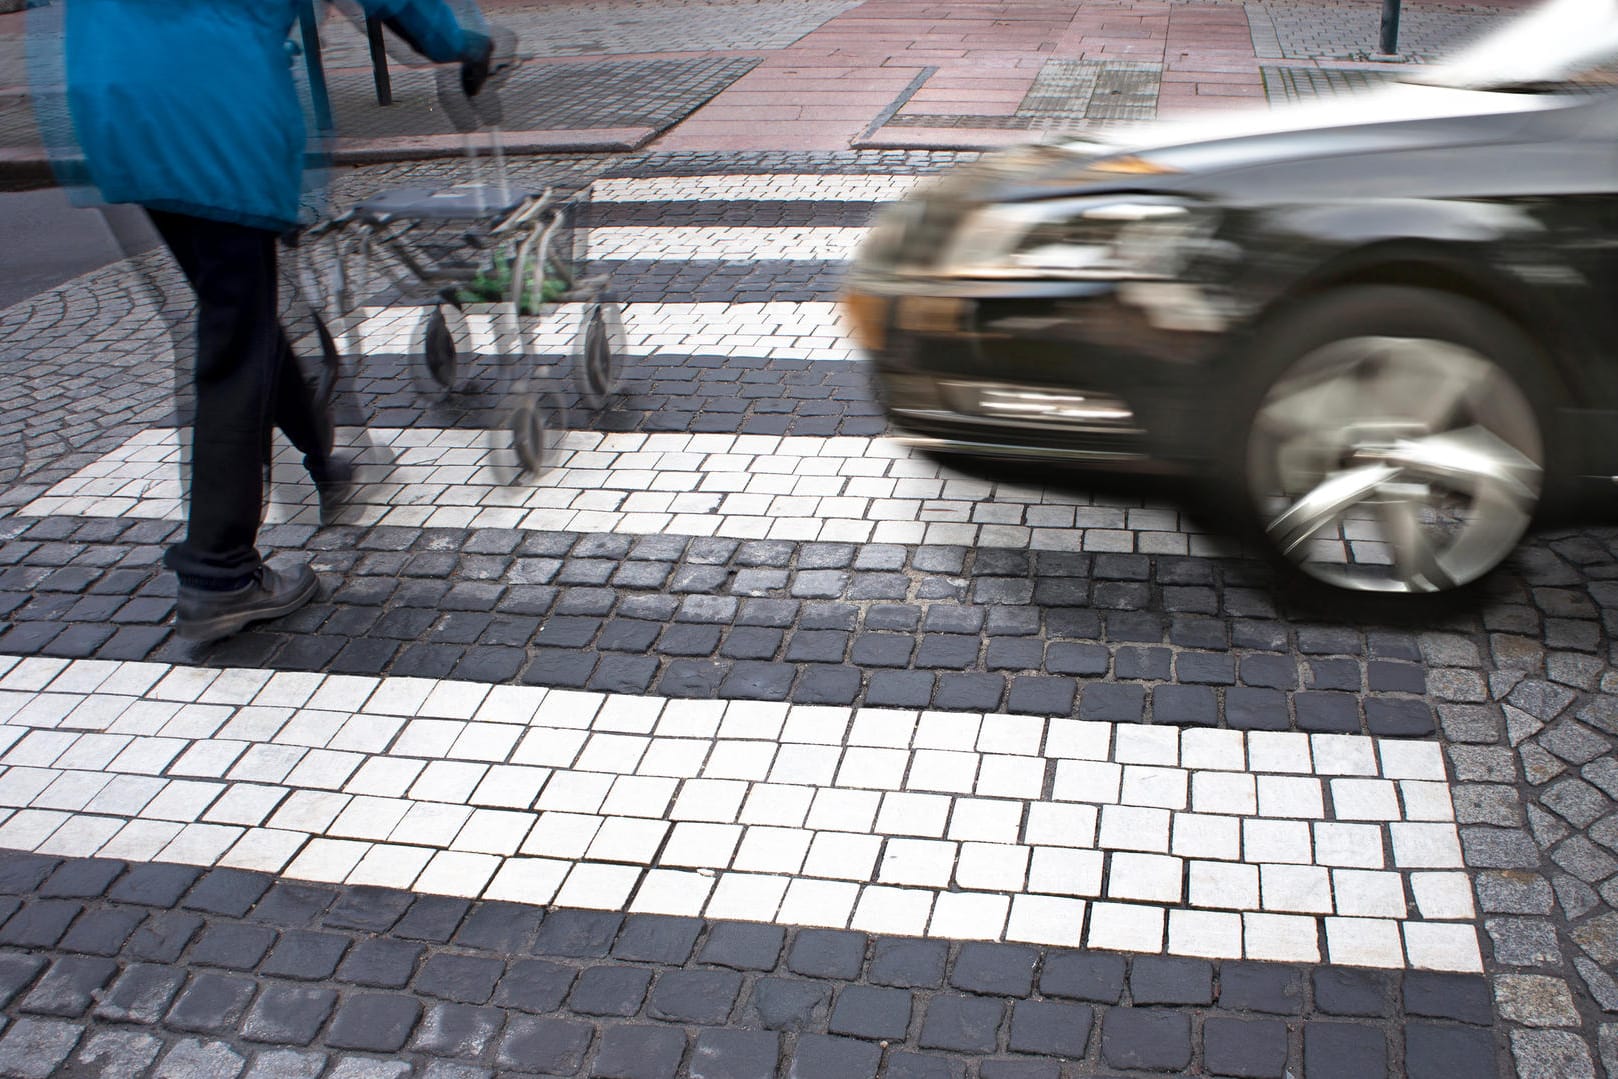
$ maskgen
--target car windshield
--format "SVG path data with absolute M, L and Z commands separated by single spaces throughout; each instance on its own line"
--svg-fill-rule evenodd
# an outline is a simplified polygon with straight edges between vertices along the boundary
M 1618 0 L 1554 0 L 1514 21 L 1447 62 L 1404 77 L 1403 81 L 1453 88 L 1529 92 L 1553 92 L 1568 89 L 1608 87 L 1618 89 Z

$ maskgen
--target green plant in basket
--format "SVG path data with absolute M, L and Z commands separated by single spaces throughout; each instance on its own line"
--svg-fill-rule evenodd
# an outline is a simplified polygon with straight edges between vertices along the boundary
M 510 262 L 503 254 L 496 254 L 492 268 L 480 271 L 468 284 L 456 291 L 455 298 L 462 303 L 492 304 L 509 302 L 512 277 Z M 540 304 L 556 302 L 565 295 L 567 288 L 559 279 L 544 278 L 536 301 L 531 278 L 525 281 L 519 310 L 522 315 L 538 315 Z

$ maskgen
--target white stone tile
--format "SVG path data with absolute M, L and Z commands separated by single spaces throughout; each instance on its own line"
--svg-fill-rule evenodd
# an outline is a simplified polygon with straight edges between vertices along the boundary
M 1263 817 L 1317 819 L 1325 816 L 1321 781 L 1312 777 L 1273 775 L 1258 775 L 1257 779 L 1258 811 Z
M 1453 821 L 1455 817 L 1448 784 L 1444 782 L 1404 780 L 1398 783 L 1404 807 L 1404 818 L 1411 821 Z
M 1253 774 L 1242 772 L 1197 772 L 1192 775 L 1191 809 L 1199 813 L 1238 815 L 1251 815 L 1257 812 L 1256 782 Z
M 146 818 L 188 822 L 197 820 L 224 789 L 224 784 L 213 782 L 175 780 L 168 783 L 163 790 L 142 808 L 140 815 Z
M 805 829 L 762 826 L 750 826 L 746 830 L 732 864 L 738 871 L 775 874 L 795 874 L 800 871 L 815 833 Z
M 1037 755 L 1044 739 L 1045 723 L 1042 717 L 1001 714 L 984 715 L 977 741 L 977 749 L 986 754 L 1011 755 Z
M 876 820 L 875 831 L 890 835 L 938 838 L 944 836 L 952 800 L 942 795 L 906 793 L 888 793 L 882 796 L 882 805 Z
M 132 775 L 115 775 L 85 807 L 87 812 L 125 817 L 135 816 L 166 785 L 166 781 L 155 777 Z
M 451 845 L 451 849 L 498 855 L 511 855 L 517 852 L 534 822 L 533 814 L 506 810 L 483 808 L 473 812 Z
M 1049 720 L 1045 752 L 1048 757 L 1096 761 L 1105 761 L 1110 758 L 1113 725 L 1108 723 L 1055 718 Z
M 1467 874 L 1460 872 L 1415 872 L 1410 874 L 1410 888 L 1422 918 L 1432 920 L 1459 919 L 1475 919 L 1476 913 L 1471 885 Z
M 294 879 L 340 884 L 352 872 L 369 849 L 369 842 L 316 837 L 311 839 L 285 869 L 285 875 Z
M 439 760 L 429 763 L 408 792 L 410 797 L 418 800 L 457 803 L 465 803 L 482 780 L 487 770 L 487 765 L 464 762 Z M 577 777 L 582 780 L 596 777 Z
M 1165 912 L 1163 908 L 1145 905 L 1095 902 L 1090 905 L 1087 944 L 1088 948 L 1150 954 L 1160 953 L 1163 947 Z
M 1242 731 L 1208 728 L 1190 728 L 1181 732 L 1181 766 L 1193 770 L 1243 771 L 1246 766 L 1246 747 Z
M 1400 819 L 1400 810 L 1393 781 L 1373 779 L 1332 779 L 1330 783 L 1334 815 L 1338 820 L 1361 820 L 1396 821 Z
M 586 721 L 596 730 L 650 735 L 656 728 L 657 722 L 664 709 L 663 698 L 619 695 L 604 696 L 592 693 L 578 695 L 572 698 L 561 698 L 559 703 L 566 704 L 571 700 L 580 703 L 580 717 L 594 717 Z M 545 714 L 552 698 L 548 696 L 536 712 L 536 717 Z
M 1175 813 L 1173 822 L 1171 851 L 1174 855 L 1185 858 L 1224 860 L 1238 860 L 1241 855 L 1241 838 L 1240 819 L 1235 817 L 1184 813 Z
M 1375 825 L 1319 821 L 1314 823 L 1314 862 L 1326 866 L 1371 869 L 1380 869 L 1385 864 L 1383 830 Z
M 1353 917 L 1384 918 L 1403 919 L 1409 915 L 1401 873 L 1393 872 L 1347 869 L 1333 869 L 1333 877 L 1336 914 Z
M 1382 739 L 1377 742 L 1382 765 L 1381 775 L 1389 779 L 1406 779 L 1440 781 L 1446 780 L 1447 776 L 1441 748 L 1438 742 L 1397 739 Z
M 70 817 L 47 838 L 35 848 L 37 853 L 61 857 L 74 858 L 90 857 L 98 853 L 102 848 L 124 825 L 124 821 L 114 818 L 75 814 Z
M 425 761 L 379 756 L 368 758 L 356 771 L 343 788 L 347 793 L 392 797 L 398 797 L 404 795 L 426 765 Z
M 968 842 L 961 844 L 955 871 L 955 881 L 959 887 L 970 890 L 1004 892 L 1023 892 L 1029 863 L 1030 851 L 1028 847 L 993 843 Z
M 1170 812 L 1163 809 L 1114 805 L 1102 806 L 1098 846 L 1107 849 L 1166 853 L 1169 848 Z
M 780 922 L 793 925 L 834 928 L 847 927 L 861 890 L 855 883 L 798 878 L 790 882 L 777 916 Z
M 1122 767 L 1115 763 L 1085 760 L 1058 760 L 1052 794 L 1055 800 L 1096 804 L 1118 802 L 1121 789 Z
M 410 887 L 419 876 L 435 852 L 431 848 L 390 843 L 373 843 L 345 878 L 345 883 L 356 886 L 368 886 L 405 889 Z
M 203 820 L 212 823 L 232 824 L 256 827 L 262 825 L 289 792 L 284 787 L 239 783 L 229 785 L 220 798 L 203 814 Z
M 1331 883 L 1328 870 L 1322 867 L 1309 865 L 1261 865 L 1260 870 L 1261 905 L 1265 911 L 1308 913 L 1330 913 L 1333 908 Z
M 1440 869 L 1464 867 L 1456 826 L 1448 823 L 1393 823 L 1388 826 L 1391 838 L 1395 864 L 1402 868 Z
M 668 815 L 669 809 L 676 795 L 677 781 L 670 777 L 620 775 L 612 780 L 611 786 L 599 809 L 600 813 L 639 817 L 662 818 Z
M 225 867 L 272 873 L 280 873 L 310 837 L 302 833 L 272 829 L 250 828 L 245 830 L 233 847 L 220 858 L 218 864 Z M 135 821 L 130 826 L 153 823 Z
M 872 791 L 839 789 L 830 787 L 817 790 L 806 822 L 811 829 L 841 832 L 868 832 L 872 830 L 882 795 Z
M 812 787 L 782 784 L 759 783 L 752 785 L 738 820 L 745 824 L 760 824 L 784 827 L 801 827 L 805 823 L 815 792 Z
M 934 893 L 924 889 L 889 887 L 870 885 L 862 889 L 849 923 L 851 928 L 871 933 L 917 936 L 923 935 L 930 917 Z
M 1184 864 L 1182 859 L 1164 855 L 1118 852 L 1111 855 L 1107 879 L 1107 893 L 1110 898 L 1140 900 L 1176 904 L 1182 899 Z
M 628 910 L 637 913 L 692 917 L 700 915 L 709 898 L 715 882 L 714 877 L 694 872 L 663 869 L 650 869 L 646 874 L 636 891 Z
M 774 921 L 792 878 L 788 877 L 730 871 L 719 875 L 704 912 L 709 919 L 716 919 L 767 922 Z
M 1373 740 L 1365 735 L 1311 734 L 1312 749 L 1316 774 L 1323 776 L 1377 776 L 1378 768 Z
M 947 712 L 923 712 L 919 717 L 912 745 L 917 750 L 934 750 L 971 752 L 977 744 L 977 736 L 982 723 L 982 717 L 974 714 Z M 917 760 L 921 757 L 918 751 Z
M 503 861 L 494 855 L 452 851 L 437 851 L 415 883 L 415 890 L 426 893 L 471 898 L 479 896 Z
M 32 800 L 30 807 L 40 809 L 55 809 L 78 813 L 102 791 L 111 777 L 102 772 L 69 771 L 59 773 L 52 782 Z
M 608 817 L 603 819 L 584 853 L 589 860 L 603 862 L 624 862 L 636 864 L 650 864 L 671 827 L 666 821 L 625 817 Z
M 166 821 L 131 820 L 100 850 L 99 857 L 143 862 L 154 861 L 158 854 L 182 830 L 182 824 Z M 21 847 L 6 835 L 5 827 L 24 814 L 18 813 L 0 826 L 0 841 L 11 847 Z M 298 840 L 300 845 L 308 836 L 299 835 Z M 244 868 L 258 868 L 255 866 L 240 866 Z M 282 867 L 276 866 L 274 872 Z M 29 846 L 21 849 L 33 849 Z
M 1242 954 L 1242 917 L 1239 913 L 1186 909 L 1170 909 L 1168 916 L 1168 953 L 1176 955 L 1220 959 L 1239 959 Z
M 1184 810 L 1188 803 L 1188 771 L 1176 768 L 1130 765 L 1123 769 L 1120 802 L 1125 805 L 1160 807 L 1173 810 Z
M 1319 925 L 1317 919 L 1308 916 L 1249 912 L 1244 914 L 1244 952 L 1247 959 L 1286 962 L 1320 962 Z
M 978 796 L 1035 799 L 1041 796 L 1045 780 L 1045 762 L 1043 758 L 1023 756 L 987 755 L 983 758 L 975 789 Z
M 846 743 L 850 746 L 909 749 L 920 715 L 915 712 L 878 708 L 861 708 L 856 710 Z
M 508 858 L 503 861 L 483 892 L 484 899 L 539 905 L 549 904 L 554 898 L 571 867 L 567 862 L 537 858 Z
M 774 783 L 825 786 L 832 783 L 842 752 L 838 747 L 801 744 L 786 744 L 779 748 L 769 779 Z
M 582 813 L 598 813 L 617 777 L 608 774 L 559 771 L 552 774 L 534 805 L 542 810 Z M 480 769 L 484 766 L 462 765 L 460 767 Z
M 1258 867 L 1249 864 L 1201 861 L 1191 861 L 1187 868 L 1187 899 L 1192 906 L 1202 908 L 1220 908 L 1240 910 L 1256 910 L 1259 906 L 1259 880 Z
M 1308 864 L 1313 861 L 1309 823 L 1298 821 L 1248 819 L 1243 821 L 1243 860 L 1250 863 L 1275 863 Z
M 1310 773 L 1313 769 L 1308 734 L 1294 732 L 1251 731 L 1247 735 L 1249 768 L 1256 772 L 1283 773 Z
M 471 812 L 470 808 L 439 803 L 416 803 L 409 810 L 389 838 L 394 843 L 406 842 L 414 844 L 447 847 L 457 834 Z
M 1402 925 L 1406 954 L 1410 967 L 1417 969 L 1473 973 L 1483 970 L 1476 927 L 1468 923 L 1406 921 Z
M 1044 802 L 1034 802 L 1028 806 L 1024 835 L 1026 842 L 1033 845 L 1087 847 L 1094 846 L 1099 815 L 1097 808 L 1091 805 Z
M 837 774 L 836 783 L 842 787 L 888 790 L 901 789 L 909 757 L 908 751 L 895 749 L 852 747 L 845 751 Z
M 543 727 L 532 727 L 527 730 L 511 757 L 512 763 L 563 768 L 572 766 L 588 737 L 585 731 Z
M 250 747 L 238 760 L 227 776 L 232 780 L 282 783 L 307 751 L 299 747 L 258 744 Z M 161 747 L 157 746 L 158 739 L 139 739 L 120 757 L 120 761 L 144 742 L 150 746 L 148 752 L 154 757 L 166 753 L 171 760 L 183 744 L 172 740 L 160 740 L 166 744 Z M 114 769 L 133 771 L 147 771 L 146 767 L 118 769 L 118 762 L 114 762 Z M 161 771 L 161 767 L 152 771 Z
M 876 872 L 876 860 L 882 849 L 882 837 L 848 832 L 816 832 L 803 863 L 803 874 L 813 877 L 827 877 L 838 880 L 869 881 Z
M 683 821 L 675 825 L 659 859 L 660 864 L 669 866 L 723 868 L 727 866 L 742 836 L 743 828 L 738 825 Z
M 604 818 L 596 815 L 554 811 L 540 813 L 521 849 L 523 854 L 566 859 L 583 857 L 604 823 Z M 464 816 L 443 843 L 447 845 L 464 822 Z
M 335 790 L 341 789 L 365 759 L 361 754 L 340 752 L 321 749 L 313 749 L 304 755 L 287 776 L 285 781 L 289 786 Z
M 508 724 L 472 721 L 467 724 L 446 755 L 453 759 L 490 762 L 504 762 L 510 755 L 524 729 Z
M 350 801 L 350 796 L 332 792 L 294 790 L 269 819 L 269 827 L 322 835 Z M 152 806 L 168 794 L 166 790 L 143 811 L 143 815 L 160 815 L 151 813 Z
M 732 739 L 722 739 L 716 742 L 703 770 L 703 775 L 711 778 L 743 780 L 764 780 L 770 775 L 775 749 L 774 743 L 758 741 L 740 741 Z
M 941 892 L 936 897 L 928 930 L 930 936 L 954 940 L 998 940 L 1004 932 L 1011 898 L 1003 894 L 988 894 L 972 892 Z
M 474 805 L 514 809 L 525 809 L 531 807 L 544 784 L 552 773 L 549 769 L 517 765 L 491 765 L 468 800 Z M 620 777 L 619 784 L 633 777 Z
M 1017 801 L 973 798 L 957 798 L 953 800 L 948 827 L 948 837 L 955 840 L 1007 844 L 1017 843 L 1022 822 L 1023 804 Z
M 894 838 L 887 841 L 877 877 L 884 884 L 948 887 L 956 860 L 958 845 L 947 841 L 919 839 Z
M 554 900 L 556 906 L 609 911 L 624 910 L 644 871 L 642 867 L 581 862 L 573 866 Z
M 1398 921 L 1381 919 L 1326 917 L 1325 922 L 1328 962 L 1338 965 L 1397 969 L 1404 967 L 1404 956 Z
M 1091 897 L 1100 895 L 1103 875 L 1104 857 L 1100 851 L 1052 847 L 1034 847 L 1030 862 L 1027 888 L 1029 892 L 1063 896 L 1082 896 Z
M 1016 895 L 1012 897 L 1010 913 L 1005 932 L 1006 941 L 1076 948 L 1082 943 L 1086 903 L 1082 900 L 1039 895 Z
M 980 758 L 978 753 L 931 750 L 916 750 L 905 784 L 907 790 L 964 793 L 971 793 L 975 782 Z
M 1120 764 L 1137 764 L 1167 766 L 1172 767 L 1179 764 L 1179 729 L 1171 726 L 1150 726 L 1135 724 L 1123 724 L 1116 727 L 1113 759 Z

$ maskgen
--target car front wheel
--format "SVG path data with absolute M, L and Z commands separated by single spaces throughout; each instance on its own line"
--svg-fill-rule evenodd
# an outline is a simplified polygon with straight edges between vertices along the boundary
M 1508 557 L 1525 533 L 1540 501 L 1548 458 L 1544 378 L 1548 373 L 1540 351 L 1516 326 L 1484 306 L 1458 296 L 1414 288 L 1354 287 L 1312 298 L 1270 327 L 1260 340 L 1244 405 L 1246 424 L 1229 442 L 1245 503 L 1264 541 L 1309 576 L 1326 584 L 1358 591 L 1413 593 L 1446 591 L 1479 579 Z

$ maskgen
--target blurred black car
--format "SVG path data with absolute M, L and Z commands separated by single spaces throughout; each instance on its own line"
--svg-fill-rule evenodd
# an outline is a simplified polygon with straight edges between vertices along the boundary
M 851 270 L 845 303 L 891 421 L 908 442 L 941 452 L 1190 474 L 1313 578 L 1346 588 L 1398 592 L 1443 591 L 1479 578 L 1509 555 L 1542 505 L 1577 492 L 1580 478 L 1618 474 L 1618 98 L 1603 66 L 1618 56 L 1618 17 L 1610 0 L 1559 0 L 1458 60 L 1359 97 L 1003 152 L 957 170 L 879 215 Z

